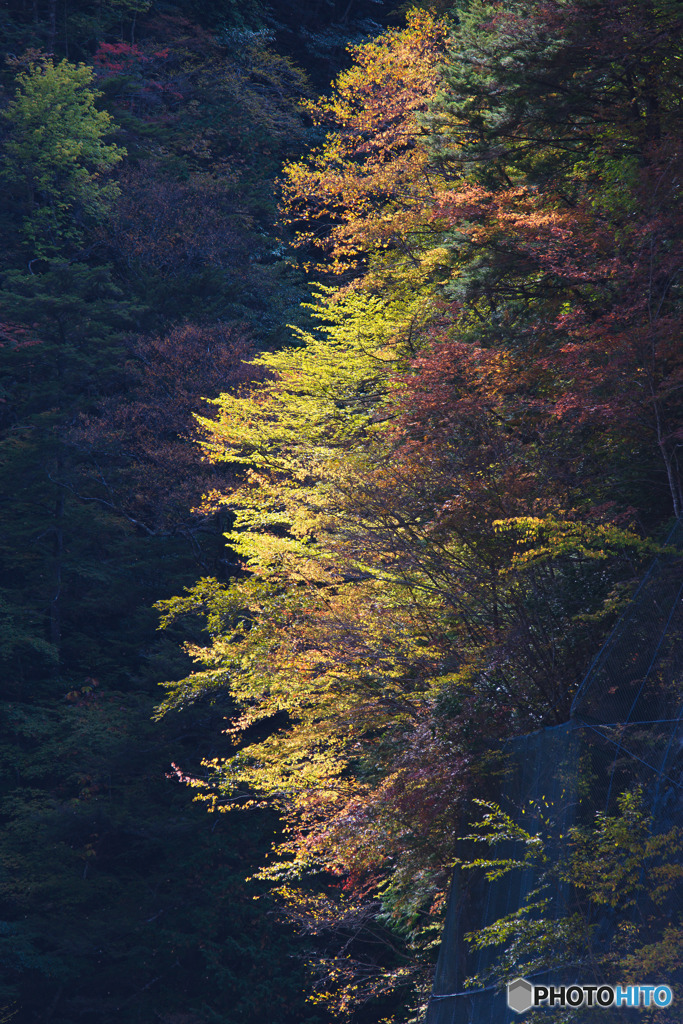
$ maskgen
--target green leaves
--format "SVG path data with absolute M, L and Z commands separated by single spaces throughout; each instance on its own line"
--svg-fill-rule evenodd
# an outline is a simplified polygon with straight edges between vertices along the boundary
M 493 980 L 500 982 L 537 970 L 558 971 L 569 966 L 574 972 L 585 969 L 587 977 L 605 977 L 634 982 L 675 976 L 667 972 L 680 956 L 683 936 L 679 913 L 683 868 L 680 862 L 683 836 L 678 826 L 662 832 L 654 832 L 652 818 L 646 808 L 642 790 L 636 789 L 619 793 L 616 814 L 597 813 L 592 823 L 570 828 L 567 836 L 554 835 L 552 818 L 544 818 L 542 807 L 535 817 L 536 832 L 524 830 L 496 804 L 477 801 L 487 812 L 466 840 L 486 843 L 493 848 L 513 841 L 524 855 L 470 861 L 463 867 L 482 868 L 491 881 L 513 870 L 536 868 L 534 887 L 518 910 L 466 937 L 474 949 L 501 947 L 487 977 L 471 978 L 470 985 Z M 552 904 L 552 895 L 561 889 L 563 912 L 558 915 Z M 568 1021 L 581 1020 L 581 1015 L 570 1012 L 561 1019 Z
M 103 139 L 115 129 L 108 112 L 98 110 L 95 104 L 98 94 L 92 89 L 93 71 L 84 64 L 75 65 L 63 60 L 56 64 L 49 58 L 17 76 L 17 94 L 2 114 L 9 127 L 9 135 L 4 145 L 6 164 L 2 176 L 20 199 L 24 214 L 21 230 L 25 242 L 35 258 L 63 253 L 68 245 L 80 242 L 87 227 L 103 219 L 119 193 L 117 185 L 101 180 L 101 176 L 122 160 L 126 150 Z
M 516 538 L 517 547 L 521 550 L 513 554 L 509 569 L 503 570 L 515 573 L 521 569 L 564 557 L 582 560 L 605 560 L 616 552 L 631 551 L 640 557 L 661 552 L 661 546 L 652 541 L 644 540 L 632 531 L 622 529 L 612 524 L 595 524 L 562 520 L 551 515 L 542 519 L 535 517 L 521 517 L 494 521 L 492 525 L 496 532 Z

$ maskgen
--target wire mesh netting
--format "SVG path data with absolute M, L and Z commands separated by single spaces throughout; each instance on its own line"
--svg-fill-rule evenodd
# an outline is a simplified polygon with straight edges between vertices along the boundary
M 567 922 L 571 912 L 572 888 L 560 880 L 543 888 L 547 862 L 560 859 L 566 851 L 568 831 L 574 826 L 597 821 L 596 814 L 617 815 L 623 793 L 641 789 L 643 805 L 652 816 L 651 834 L 662 835 L 683 819 L 683 529 L 679 522 L 666 541 L 671 552 L 656 558 L 575 695 L 570 722 L 509 741 L 502 752 L 505 768 L 498 804 L 502 812 L 529 835 L 544 834 L 545 864 L 524 859 L 525 843 L 514 835 L 497 844 L 494 857 L 521 865 L 488 882 L 485 871 L 456 868 L 426 1024 L 502 1024 L 521 1019 L 508 1008 L 504 982 L 524 972 L 514 969 L 521 961 L 528 970 L 523 975 L 536 984 L 586 984 L 586 957 L 577 952 L 573 964 L 567 953 Z M 544 926 L 525 949 L 514 948 L 514 938 L 480 948 L 465 938 L 526 909 L 529 921 L 543 918 Z M 633 897 L 630 908 L 606 905 L 601 917 L 593 924 L 593 939 L 606 945 L 625 919 L 643 914 L 637 900 L 649 898 L 645 885 L 634 885 L 642 895 Z M 674 922 L 682 913 L 680 885 L 661 901 L 660 911 Z M 606 1012 L 600 1007 L 578 1011 L 571 1019 L 593 1018 Z M 681 966 L 672 965 L 664 984 L 683 980 Z M 621 1009 L 618 1018 L 625 1020 L 641 1011 Z M 471 859 L 482 858 L 482 850 L 471 846 Z M 601 978 L 601 983 L 618 984 L 622 978 Z

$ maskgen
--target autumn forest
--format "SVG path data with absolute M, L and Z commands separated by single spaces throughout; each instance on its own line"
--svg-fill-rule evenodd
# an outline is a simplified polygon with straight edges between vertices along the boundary
M 495 809 L 502 771 L 496 752 L 504 741 L 565 723 L 581 681 L 683 509 L 683 348 L 680 341 L 683 6 L 679 0 L 377 0 L 8 0 L 0 13 L 3 52 L 0 74 L 0 846 L 0 1021 L 28 1024 L 413 1024 L 424 1021 L 453 868 L 482 800 Z M 599 819 L 609 870 L 594 826 L 574 835 L 573 884 L 586 904 L 611 903 L 621 916 L 590 956 L 596 973 L 676 979 L 683 957 L 683 819 L 654 842 L 642 792 L 620 795 L 621 818 Z M 648 870 L 658 879 L 651 916 L 629 914 L 629 898 Z

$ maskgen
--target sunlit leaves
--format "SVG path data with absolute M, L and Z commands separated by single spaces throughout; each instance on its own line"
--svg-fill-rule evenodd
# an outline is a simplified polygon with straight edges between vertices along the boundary
M 115 184 L 100 180 L 102 174 L 120 162 L 126 152 L 118 146 L 103 140 L 114 130 L 111 115 L 96 108 L 97 93 L 92 89 L 93 73 L 89 67 L 45 59 L 17 76 L 17 94 L 3 113 L 10 132 L 3 148 L 7 159 L 3 177 L 21 197 L 26 210 L 21 230 L 35 257 L 60 253 L 67 241 L 81 239 L 85 225 L 102 219 L 119 193 Z
M 286 165 L 284 199 L 288 219 L 297 226 L 299 244 L 312 254 L 318 247 L 332 256 L 331 266 L 320 266 L 338 272 L 356 265 L 364 255 L 385 250 L 396 252 L 400 260 L 412 261 L 424 246 L 424 208 L 435 195 L 435 185 L 421 138 L 424 133 L 416 118 L 434 87 L 444 34 L 443 27 L 426 13 L 412 11 L 406 29 L 387 32 L 374 41 L 353 48 L 354 66 L 339 76 L 332 96 L 308 106 L 315 123 L 326 132 L 323 144 L 305 161 Z
M 610 977 L 632 983 L 646 980 L 673 979 L 680 956 L 683 936 L 678 910 L 683 874 L 680 859 L 682 836 L 678 826 L 655 832 L 640 789 L 620 793 L 615 814 L 599 812 L 591 823 L 570 828 L 567 835 L 558 836 L 551 816 L 544 815 L 542 805 L 528 807 L 533 824 L 524 829 L 496 804 L 479 802 L 485 812 L 468 839 L 489 845 L 492 857 L 469 861 L 465 867 L 484 870 L 491 880 L 520 869 L 536 871 L 536 888 L 518 909 L 466 937 L 475 950 L 498 946 L 498 957 L 489 973 L 470 982 L 502 981 L 539 970 L 582 970 L 589 977 Z M 551 905 L 552 893 L 564 886 L 563 912 L 558 916 Z M 568 1023 L 582 1018 L 581 1014 L 566 1010 L 562 1019 Z M 494 856 L 503 853 L 501 843 L 514 843 L 512 856 Z M 606 933 L 607 920 L 617 924 Z

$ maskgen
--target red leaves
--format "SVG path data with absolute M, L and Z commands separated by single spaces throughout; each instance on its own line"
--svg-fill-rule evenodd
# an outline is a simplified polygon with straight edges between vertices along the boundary
M 0 347 L 8 346 L 13 350 L 31 347 L 42 344 L 41 339 L 36 337 L 34 333 L 34 329 L 21 324 L 6 322 L 0 322 Z
M 112 88 L 116 89 L 118 102 L 129 110 L 141 113 L 157 107 L 161 101 L 174 107 L 184 97 L 172 75 L 169 64 L 173 65 L 172 52 L 168 46 L 157 50 L 142 49 L 138 44 L 118 43 L 100 43 L 93 57 L 93 64 L 100 82 L 105 83 L 112 81 Z M 115 79 L 120 79 L 117 86 Z
M 202 493 L 216 487 L 216 470 L 197 462 L 193 416 L 202 400 L 253 379 L 255 370 L 244 362 L 252 352 L 247 331 L 239 326 L 218 324 L 208 328 L 185 323 L 162 336 L 139 338 L 130 346 L 130 360 L 127 366 L 128 391 L 126 400 L 118 396 L 104 403 L 98 416 L 82 417 L 71 433 L 72 442 L 93 454 L 99 466 L 107 466 L 108 495 L 127 516 L 145 524 L 150 531 L 180 527 L 192 519 L 192 509 L 200 503 Z
M 137 69 L 140 65 L 167 60 L 172 50 L 168 47 L 146 53 L 138 45 L 125 42 L 116 43 L 100 43 L 93 57 L 93 65 L 104 78 Z
M 149 62 L 151 58 L 145 55 L 137 45 L 121 42 L 111 44 L 107 43 L 100 43 L 93 57 L 93 65 L 102 72 L 103 76 L 108 77 L 129 70 L 135 65 Z

